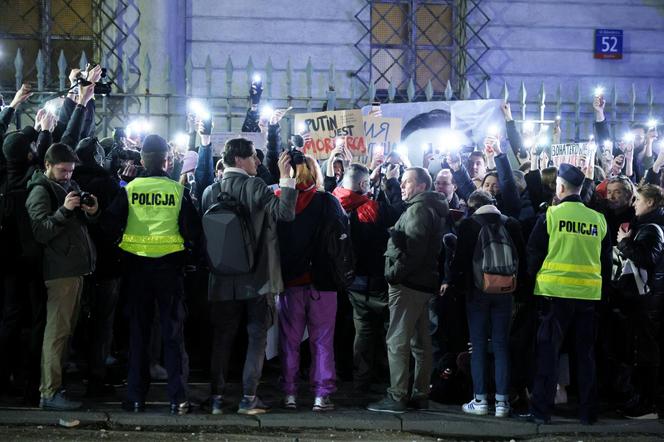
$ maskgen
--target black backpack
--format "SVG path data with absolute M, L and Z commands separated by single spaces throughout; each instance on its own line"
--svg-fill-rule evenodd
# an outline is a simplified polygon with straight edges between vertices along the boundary
M 202 225 L 206 240 L 205 250 L 210 271 L 217 275 L 227 276 L 248 274 L 252 272 L 258 260 L 259 244 L 260 242 L 255 233 L 250 213 L 246 207 L 228 193 L 222 190 L 217 198 L 218 202 L 210 207 L 202 217 Z M 221 183 L 219 185 L 221 191 Z
M 518 255 L 514 244 L 505 226 L 508 217 L 501 215 L 498 223 L 490 223 L 481 216 L 473 214 L 472 219 L 482 226 L 479 233 L 473 256 L 473 274 L 475 286 L 486 293 L 501 294 L 510 294 L 516 290 L 518 267 Z
M 316 236 L 316 246 L 312 258 L 312 273 L 313 285 L 317 290 L 328 291 L 337 291 L 347 289 L 352 283 L 355 277 L 355 257 L 350 235 L 350 229 L 348 219 L 345 215 L 341 220 L 334 213 L 335 211 L 331 208 L 332 204 L 339 204 L 335 197 L 326 192 L 324 196 L 321 220 Z

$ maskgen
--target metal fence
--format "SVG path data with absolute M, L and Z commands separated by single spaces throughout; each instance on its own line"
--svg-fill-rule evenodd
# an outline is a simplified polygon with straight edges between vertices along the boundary
M 186 103 L 189 98 L 205 99 L 214 117 L 216 131 L 238 131 L 247 111 L 249 95 L 237 93 L 244 88 L 247 92 L 255 71 L 263 72 L 264 100 L 276 108 L 292 106 L 293 110 L 286 119 L 288 129 L 292 130 L 293 113 L 321 110 L 325 105 L 327 109 L 349 109 L 366 105 L 374 101 L 378 91 L 373 83 L 366 90 L 359 80 L 353 78 L 346 96 L 337 96 L 334 63 L 330 64 L 328 75 L 329 89 L 324 96 L 313 96 L 313 66 L 310 58 L 305 67 L 305 96 L 293 96 L 293 70 L 289 59 L 285 73 L 285 90 L 273 94 L 274 79 L 271 58 L 263 68 L 254 66 L 251 56 L 244 70 L 236 69 L 229 56 L 225 69 L 225 92 L 213 89 L 211 60 L 209 55 L 204 66 L 205 84 L 193 87 L 193 64 L 190 58 L 185 65 L 185 94 L 177 94 L 171 80 L 172 65 L 167 61 L 162 84 L 168 85 L 165 90 L 154 93 L 151 87 L 151 79 L 160 73 L 153 72 L 148 54 L 143 59 L 141 74 L 144 93 L 125 93 L 120 86 L 129 83 L 129 69 L 121 69 L 125 78 L 109 79 L 114 85 L 112 94 L 97 99 L 97 136 L 110 136 L 115 126 L 125 126 L 132 118 L 145 117 L 170 136 L 184 127 Z M 586 140 L 593 130 L 592 91 L 583 90 L 577 85 L 573 100 L 563 98 L 562 86 L 557 86 L 552 99 L 543 82 L 537 93 L 527 91 L 524 83 L 519 84 L 516 91 L 506 83 L 495 85 L 486 80 L 480 93 L 473 92 L 466 81 L 460 95 L 454 94 L 449 81 L 444 91 L 434 90 L 430 81 L 422 90 L 416 90 L 412 78 L 408 83 L 402 102 L 499 98 L 509 102 L 516 121 L 553 122 L 556 116 L 561 116 L 563 141 Z M 606 92 L 606 115 L 615 134 L 634 122 L 643 122 L 658 115 L 663 106 L 656 104 L 653 85 L 647 89 L 645 102 L 638 102 L 637 87 L 633 84 L 630 91 L 618 91 L 615 86 Z M 44 85 L 51 83 L 45 77 L 46 63 L 40 52 L 34 62 L 37 74 L 35 97 L 17 113 L 17 125 L 31 124 L 38 108 L 44 101 L 64 94 L 68 87 L 68 76 L 71 66 L 61 51 L 57 66 L 59 91 L 47 90 Z M 23 83 L 24 62 L 19 48 L 14 59 L 16 89 Z M 390 83 L 387 92 L 387 103 L 399 100 L 395 85 Z M 87 56 L 83 51 L 77 64 L 82 69 L 87 65 Z M 7 102 L 15 90 L 1 91 Z M 619 96 L 626 96 L 628 100 L 620 101 Z M 499 87 L 498 95 L 491 92 Z

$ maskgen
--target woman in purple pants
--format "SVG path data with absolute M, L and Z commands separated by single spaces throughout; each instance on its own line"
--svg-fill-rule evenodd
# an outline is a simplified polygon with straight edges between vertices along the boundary
M 317 235 L 322 221 L 331 217 L 346 217 L 336 198 L 322 190 L 322 176 L 319 166 L 313 158 L 305 157 L 304 162 L 294 165 L 298 194 L 295 220 L 291 222 L 278 222 L 278 232 L 282 272 L 285 289 L 279 296 L 277 302 L 279 329 L 280 353 L 283 380 L 284 406 L 290 409 L 297 408 L 297 384 L 300 361 L 300 346 L 306 327 L 308 331 L 312 360 L 310 370 L 310 383 L 315 396 L 313 411 L 333 411 L 334 406 L 329 397 L 336 389 L 336 380 L 333 342 L 337 304 L 337 295 L 335 291 L 319 291 L 313 286 L 312 259 L 321 245 Z

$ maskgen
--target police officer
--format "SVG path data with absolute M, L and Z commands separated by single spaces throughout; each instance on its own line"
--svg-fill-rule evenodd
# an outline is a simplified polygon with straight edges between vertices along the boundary
M 188 366 L 183 337 L 184 309 L 183 277 L 186 245 L 198 241 L 202 231 L 199 218 L 187 190 L 180 184 L 170 179 L 167 174 L 169 148 L 167 142 L 159 135 L 149 135 L 144 140 L 141 152 L 141 161 L 145 169 L 143 174 L 133 180 L 120 192 L 104 215 L 102 222 L 104 229 L 123 237 L 119 246 L 126 253 L 124 279 L 128 292 L 127 304 L 130 330 L 130 345 L 127 401 L 123 404 L 125 409 L 136 412 L 143 411 L 150 381 L 148 349 L 155 305 L 158 304 L 168 382 L 167 392 L 171 403 L 171 414 L 186 414 L 191 407 L 187 399 L 186 384 Z
M 607 231 L 607 224 L 603 215 L 585 206 L 581 201 L 580 194 L 585 177 L 582 171 L 569 164 L 560 164 L 555 191 L 561 203 L 551 207 L 538 220 L 530 237 L 527 248 L 528 268 L 531 275 L 536 275 L 535 295 L 541 296 L 541 319 L 537 337 L 537 360 L 530 414 L 521 416 L 537 423 L 549 423 L 553 407 L 558 377 L 558 362 L 561 345 L 570 329 L 574 329 L 574 346 L 576 351 L 579 398 L 579 416 L 582 424 L 593 424 L 597 417 L 596 378 L 594 351 L 595 329 L 595 309 L 602 296 L 603 280 L 608 281 L 611 269 L 611 241 Z

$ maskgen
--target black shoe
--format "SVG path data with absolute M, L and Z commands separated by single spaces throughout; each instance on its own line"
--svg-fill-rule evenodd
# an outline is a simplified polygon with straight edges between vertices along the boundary
M 428 398 L 424 397 L 421 397 L 417 398 L 412 398 L 408 401 L 407 405 L 407 409 L 408 408 L 416 410 L 428 410 L 429 408 L 429 402 Z
M 179 403 L 171 402 L 170 407 L 170 414 L 173 415 L 185 415 L 191 412 L 191 405 L 189 401 L 183 401 L 185 402 Z
M 102 397 L 111 396 L 115 394 L 115 389 L 112 385 L 96 382 L 90 382 L 87 387 L 86 392 L 86 397 Z
M 367 406 L 367 410 L 371 411 L 392 413 L 397 414 L 405 413 L 408 410 L 404 401 L 398 401 L 393 399 L 388 395 L 381 400 L 377 402 L 372 403 Z
M 517 415 L 517 419 L 524 421 L 533 423 L 538 424 L 550 424 L 550 418 L 542 418 L 532 413 L 527 413 L 525 414 L 521 414 Z
M 145 402 L 140 401 L 134 402 L 128 401 L 126 401 L 122 403 L 122 409 L 126 411 L 138 413 L 139 412 L 144 412 L 145 410 Z
M 628 419 L 639 420 L 657 420 L 659 417 L 656 407 L 643 405 L 644 404 L 637 404 L 637 405 L 627 409 L 622 413 L 624 417 Z

